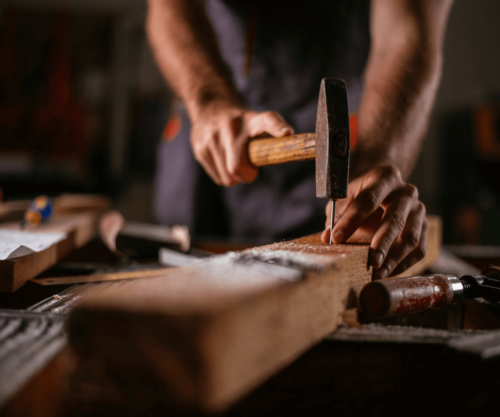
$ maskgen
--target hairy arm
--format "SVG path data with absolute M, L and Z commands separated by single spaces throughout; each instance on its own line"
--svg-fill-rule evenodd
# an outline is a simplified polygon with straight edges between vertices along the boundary
M 220 101 L 237 106 L 244 106 L 243 101 L 235 86 L 229 69 L 221 56 L 216 36 L 205 10 L 205 0 L 149 0 L 149 12 L 147 18 L 147 32 L 157 61 L 163 74 L 177 95 L 184 103 L 191 117 L 195 119 L 208 103 L 216 103 Z
M 279 136 L 292 133 L 293 129 L 275 112 L 254 112 L 246 108 L 243 99 L 237 90 L 229 69 L 223 59 L 219 47 L 217 38 L 206 12 L 205 0 L 149 0 L 148 16 L 146 25 L 147 33 L 160 69 L 174 91 L 186 106 L 192 124 L 191 143 L 195 157 L 215 182 L 220 185 L 230 186 L 242 182 L 251 182 L 257 177 L 257 169 L 248 162 L 245 145 L 250 138 L 264 135 Z
M 350 180 L 347 198 L 339 202 L 332 238 L 336 244 L 348 240 L 370 242 L 371 250 L 370 262 L 375 269 L 374 279 L 381 279 L 393 274 L 399 274 L 424 257 L 427 247 L 428 226 L 425 207 L 418 199 L 418 189 L 405 182 L 416 161 L 427 126 L 430 113 L 440 78 L 442 59 L 442 46 L 447 17 L 452 0 L 372 0 L 371 33 L 372 45 L 365 75 L 365 84 L 359 112 L 359 143 L 352 156 Z M 328 241 L 331 218 L 327 218 L 323 241 Z M 326 205 L 326 214 L 330 213 L 330 205 Z
M 442 62 L 442 46 L 448 14 L 453 0 L 373 0 L 371 16 L 371 50 L 365 73 L 365 84 L 359 111 L 359 143 L 352 156 L 352 164 L 351 179 L 357 178 L 377 166 L 392 165 L 398 168 L 404 178 L 408 177 L 415 164 L 427 127 L 430 113 L 440 79 Z

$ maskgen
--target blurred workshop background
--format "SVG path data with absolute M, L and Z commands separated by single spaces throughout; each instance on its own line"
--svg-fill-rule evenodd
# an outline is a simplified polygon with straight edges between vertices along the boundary
M 153 222 L 153 183 L 157 143 L 172 132 L 165 131 L 172 96 L 157 69 L 145 36 L 146 0 L 0 0 L 0 184 L 4 200 L 34 197 L 42 192 L 53 196 L 66 192 L 102 193 L 111 196 L 115 206 L 128 220 Z M 500 2 L 496 0 L 456 0 L 451 12 L 445 41 L 443 74 L 426 140 L 419 161 L 410 181 L 418 186 L 422 200 L 430 211 L 443 217 L 445 243 L 500 245 L 500 35 Z

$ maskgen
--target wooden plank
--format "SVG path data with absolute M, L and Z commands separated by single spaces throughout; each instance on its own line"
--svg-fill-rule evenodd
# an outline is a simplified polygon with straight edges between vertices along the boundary
M 35 276 L 49 268 L 69 254 L 74 250 L 81 247 L 87 243 L 95 236 L 97 229 L 100 211 L 92 209 L 79 214 L 63 214 L 56 216 L 51 222 L 29 230 L 31 232 L 41 233 L 46 232 L 64 232 L 68 234 L 67 238 L 43 251 L 34 253 L 14 259 L 0 261 L 0 292 L 13 292 L 19 288 Z M 9 223 L 0 225 L 0 229 L 17 230 L 21 230 L 20 223 Z
M 112 400 L 105 393 L 113 392 L 113 401 L 133 410 L 139 405 L 133 400 L 139 395 L 143 399 L 142 404 L 167 404 L 210 411 L 224 410 L 270 376 L 288 364 L 338 326 L 347 307 L 355 307 L 358 292 L 371 278 L 372 269 L 368 267 L 368 245 L 329 245 L 321 243 L 318 234 L 303 239 L 271 245 L 243 252 L 247 256 L 272 257 L 299 265 L 305 275 L 302 280 L 291 282 L 268 274 L 265 269 L 253 268 L 229 255 L 212 258 L 194 266 L 179 268 L 167 276 L 132 281 L 112 291 L 104 291 L 83 301 L 72 313 L 69 323 L 69 338 L 78 360 L 75 380 L 84 388 L 80 393 L 86 403 L 105 404 Z M 148 379 L 147 388 L 141 383 L 143 377 Z
M 58 354 L 19 390 L 10 398 L 6 404 L 0 407 L 0 415 L 4 417 L 46 417 L 63 416 L 64 405 L 68 394 L 67 382 L 71 358 L 68 351 L 64 350 Z
M 98 274 L 82 275 L 62 277 L 32 279 L 32 281 L 40 285 L 62 285 L 83 283 L 100 282 L 135 279 L 140 278 L 162 276 L 166 276 L 173 273 L 175 274 L 174 268 L 161 268 L 157 269 L 123 272 L 114 272 Z
M 89 275 L 34 279 L 33 282 L 42 285 L 52 285 L 71 284 L 95 282 L 102 282 L 118 280 L 124 280 L 166 275 L 172 272 L 170 268 L 163 268 L 159 269 L 127 272 L 117 272 Z M 428 216 L 429 226 L 429 240 L 428 251 L 425 258 L 397 277 L 405 277 L 420 274 L 434 264 L 439 255 L 441 246 L 441 219 L 437 216 Z M 218 247 L 220 253 L 228 252 L 230 247 L 234 251 L 236 247 L 227 245 L 227 247 Z
M 53 199 L 55 214 L 66 214 L 90 210 L 102 211 L 107 210 L 110 206 L 110 200 L 106 197 L 100 195 L 84 194 L 62 194 L 62 195 Z M 0 221 L 4 222 L 9 221 L 21 221 L 24 217 L 24 213 L 29 206 L 32 200 L 13 200 L 15 201 L 0 202 Z
M 32 200 L 15 200 L 17 201 L 0 202 L 0 221 L 13 221 L 18 220 L 20 221 L 23 217 L 24 213 L 28 207 Z

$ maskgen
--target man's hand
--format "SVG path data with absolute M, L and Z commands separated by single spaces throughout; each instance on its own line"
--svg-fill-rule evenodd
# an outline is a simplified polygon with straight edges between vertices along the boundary
M 392 274 L 401 273 L 424 257 L 427 247 L 428 226 L 425 207 L 418 199 L 418 190 L 412 185 L 404 182 L 398 169 L 391 165 L 376 168 L 351 182 L 348 188 L 348 195 L 346 199 L 337 201 L 337 205 L 332 239 L 335 243 L 350 242 L 371 242 L 370 264 L 375 268 L 374 279 L 383 279 Z M 325 230 L 322 235 L 322 241 L 326 243 L 329 239 L 331 201 L 326 208 L 327 217 Z
M 236 87 L 230 69 L 221 54 L 218 39 L 207 13 L 205 0 L 148 0 L 147 33 L 157 61 L 164 75 L 176 94 L 186 106 L 191 122 L 191 143 L 195 157 L 212 179 L 219 185 L 231 186 L 240 182 L 247 183 L 254 181 L 257 176 L 257 169 L 249 164 L 246 152 L 246 144 L 250 138 L 265 136 L 285 136 L 293 133 L 293 129 L 275 112 L 253 112 L 245 108 L 244 101 Z
M 246 150 L 246 144 L 251 138 L 272 136 L 276 137 L 285 136 L 293 134 L 293 130 L 278 113 L 271 111 L 260 113 L 241 108 L 212 103 L 193 120 L 191 135 L 192 148 L 196 159 L 203 167 L 207 173 L 217 185 L 231 186 L 241 183 L 249 183 L 255 180 L 258 173 L 257 169 L 249 163 Z

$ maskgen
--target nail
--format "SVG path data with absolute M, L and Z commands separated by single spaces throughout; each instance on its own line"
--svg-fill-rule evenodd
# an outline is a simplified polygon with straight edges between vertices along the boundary
M 333 236 L 332 240 L 337 244 L 342 243 L 344 239 L 344 234 L 340 231 L 336 231 L 333 235 Z
M 371 265 L 376 268 L 377 268 L 381 266 L 383 262 L 383 258 L 384 258 L 382 253 L 378 251 L 374 251 L 372 255 L 371 256 Z
M 388 269 L 384 267 L 377 270 L 376 271 L 376 278 L 374 279 L 385 279 L 388 274 Z
M 293 129 L 292 129 L 288 127 L 283 127 L 281 130 L 281 131 L 283 135 L 283 136 L 288 135 L 292 135 L 294 133 Z

